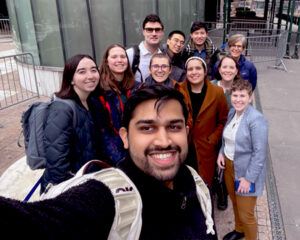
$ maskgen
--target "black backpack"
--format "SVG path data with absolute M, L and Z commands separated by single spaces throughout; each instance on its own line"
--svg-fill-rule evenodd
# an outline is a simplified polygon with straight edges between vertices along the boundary
M 142 74 L 139 68 L 140 58 L 140 50 L 138 45 L 135 45 L 130 48 L 133 48 L 133 59 L 131 67 L 133 74 L 135 75 L 137 71 L 140 73 L 141 77 L 141 82 L 143 82 L 143 79 Z

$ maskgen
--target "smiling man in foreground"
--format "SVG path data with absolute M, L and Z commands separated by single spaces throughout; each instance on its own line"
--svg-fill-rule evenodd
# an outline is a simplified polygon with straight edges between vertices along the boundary
M 207 187 L 195 170 L 183 164 L 187 156 L 188 146 L 187 140 L 188 130 L 186 122 L 188 114 L 182 95 L 174 89 L 158 85 L 143 87 L 132 94 L 125 106 L 123 126 L 119 131 L 125 147 L 129 152 L 128 158 L 121 161 L 118 167 L 127 175 L 135 186 L 140 196 L 139 202 L 142 207 L 141 219 L 142 225 L 135 236 L 128 239 L 201 239 L 206 240 L 217 239 L 212 214 L 211 200 Z M 3 232 L 7 231 L 10 235 L 17 234 L 18 231 L 9 231 L 10 227 L 18 228 L 23 235 L 36 239 L 40 236 L 44 239 L 88 239 L 92 238 L 107 239 L 126 239 L 128 238 L 117 238 L 114 229 L 119 227 L 113 223 L 115 217 L 122 216 L 117 221 L 126 220 L 126 216 L 118 213 L 118 204 L 114 204 L 115 191 L 95 177 L 99 181 L 89 180 L 79 186 L 75 186 L 54 198 L 31 203 L 25 203 L 0 197 L 0 209 L 1 215 L 0 222 Z M 50 192 L 61 186 L 56 184 Z M 133 191 L 128 186 L 124 191 Z

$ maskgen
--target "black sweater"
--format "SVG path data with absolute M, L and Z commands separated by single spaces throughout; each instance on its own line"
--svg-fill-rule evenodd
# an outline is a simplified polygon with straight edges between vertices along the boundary
M 91 180 L 79 186 L 75 187 L 53 199 L 30 203 L 22 203 L 18 201 L 0 197 L 0 224 L 1 234 L 10 236 L 13 239 L 21 234 L 24 238 L 37 239 L 95 239 L 107 239 L 115 215 L 114 200 L 110 190 L 103 184 L 95 180 Z M 145 174 L 136 167 L 131 160 L 125 160 L 118 165 L 131 179 L 136 185 L 140 193 L 143 202 L 142 219 L 142 227 L 140 239 L 158 240 L 159 239 L 169 240 L 180 239 L 200 239 L 205 240 L 216 239 L 216 236 L 208 235 L 206 233 L 205 219 L 196 195 L 195 183 L 187 167 L 182 166 L 175 178 L 173 191 L 166 187 L 159 181 Z

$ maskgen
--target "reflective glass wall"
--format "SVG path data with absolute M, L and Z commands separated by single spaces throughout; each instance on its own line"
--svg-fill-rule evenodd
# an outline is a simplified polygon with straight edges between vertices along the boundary
M 113 43 L 120 43 L 127 47 L 138 43 L 142 40 L 142 22 L 145 16 L 150 13 L 157 13 L 161 18 L 165 26 L 165 35 L 175 29 L 183 30 L 188 36 L 191 23 L 195 20 L 204 20 L 204 1 L 200 0 L 113 0 L 109 1 L 105 0 L 6 0 L 12 26 L 14 38 L 17 48 L 21 52 L 29 52 L 33 54 L 37 65 L 45 66 L 62 67 L 66 59 L 78 53 L 86 53 L 92 55 L 99 63 L 107 46 Z

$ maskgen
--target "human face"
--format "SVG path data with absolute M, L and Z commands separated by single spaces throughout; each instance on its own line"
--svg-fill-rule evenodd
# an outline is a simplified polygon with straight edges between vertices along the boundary
M 203 67 L 201 60 L 195 59 L 193 59 L 189 61 L 187 65 L 187 79 L 189 82 L 192 88 L 198 88 L 198 87 L 203 85 L 206 73 L 204 68 Z
M 123 75 L 126 70 L 128 66 L 128 61 L 125 50 L 122 48 L 117 46 L 112 48 L 109 51 L 107 59 L 107 63 L 109 68 L 114 75 Z
M 252 100 L 252 95 L 250 96 L 247 90 L 237 90 L 231 93 L 231 101 L 232 105 L 235 109 L 238 115 L 241 115 L 251 102 Z
M 137 167 L 147 174 L 161 181 L 171 181 L 177 173 L 180 166 L 186 158 L 188 150 L 188 141 L 187 143 L 188 128 L 185 124 L 185 121 L 181 105 L 178 101 L 171 99 L 164 103 L 158 111 L 155 107 L 156 100 L 150 100 L 140 103 L 133 112 L 133 116 L 129 124 L 128 130 L 124 128 L 121 128 L 120 133 L 125 148 L 129 149 L 129 153 L 133 161 Z
M 206 40 L 208 35 L 204 28 L 200 28 L 199 30 L 195 31 L 192 33 L 191 32 L 191 37 L 196 46 L 200 46 L 204 45 L 204 44 Z
M 98 85 L 100 76 L 96 65 L 91 59 L 87 58 L 83 58 L 79 63 L 77 67 L 73 77 L 72 84 L 74 87 L 75 92 L 80 96 L 78 97 L 85 97 L 89 95 L 96 87 Z
M 161 83 L 165 81 L 168 77 L 171 72 L 171 67 L 169 64 L 169 63 L 168 59 L 164 58 L 156 58 L 156 57 L 152 59 L 152 62 L 150 68 L 150 73 L 153 78 L 156 82 Z
M 153 46 L 158 46 L 160 43 L 163 37 L 164 33 L 162 26 L 159 22 L 149 22 L 147 23 L 146 24 L 144 30 L 143 28 L 143 33 L 146 45 Z M 154 30 L 155 29 L 157 30 Z
M 237 70 L 236 64 L 233 59 L 227 57 L 223 57 L 225 58 L 223 59 L 220 67 L 219 68 L 219 72 L 222 78 L 222 80 L 230 82 L 231 81 L 233 81 L 238 72 L 238 68 Z
M 173 34 L 171 38 L 167 40 L 167 44 L 169 49 L 172 53 L 176 54 L 180 53 L 183 49 L 185 40 L 183 36 L 179 34 L 175 34 L 177 33 Z
M 231 56 L 236 59 L 239 59 L 240 56 L 244 50 L 243 46 L 242 41 L 237 41 L 237 42 L 229 47 L 229 51 Z

